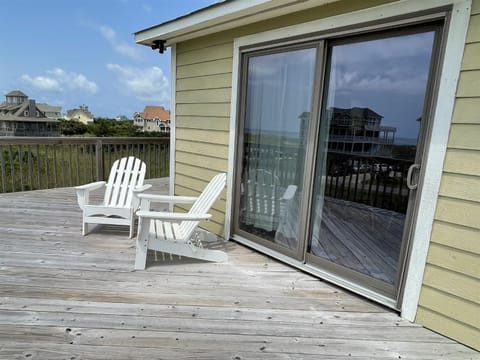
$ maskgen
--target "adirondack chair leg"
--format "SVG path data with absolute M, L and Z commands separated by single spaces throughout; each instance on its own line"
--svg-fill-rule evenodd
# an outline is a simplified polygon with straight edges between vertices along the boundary
M 139 221 L 139 226 L 136 243 L 136 253 L 135 264 L 134 268 L 137 270 L 144 270 L 146 266 L 146 262 L 148 247 L 148 232 L 150 225 L 150 221 L 141 219 Z
M 133 267 L 137 270 L 144 270 L 146 266 L 147 250 L 148 243 L 148 239 L 146 238 L 141 239 L 137 238 L 136 249 L 135 267 Z
M 82 222 L 82 236 L 85 236 L 88 232 L 88 223 L 85 222 L 85 219 L 83 219 Z
M 134 218 L 132 217 L 131 223 L 129 229 L 129 239 L 133 238 L 134 234 Z

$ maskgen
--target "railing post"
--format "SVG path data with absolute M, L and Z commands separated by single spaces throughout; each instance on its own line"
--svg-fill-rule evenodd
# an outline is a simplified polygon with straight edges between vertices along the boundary
M 102 181 L 103 179 L 103 169 L 104 165 L 103 160 L 103 147 L 102 140 L 98 139 L 97 138 L 96 145 L 96 175 L 97 181 Z

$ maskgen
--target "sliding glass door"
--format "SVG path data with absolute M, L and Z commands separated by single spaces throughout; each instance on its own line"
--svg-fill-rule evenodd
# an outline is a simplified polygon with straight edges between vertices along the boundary
M 424 141 L 420 131 L 426 120 L 423 113 L 435 35 L 434 28 L 424 31 L 387 37 L 346 40 L 330 43 L 327 50 L 327 63 L 317 158 L 312 196 L 311 219 L 307 251 L 307 259 L 344 276 L 354 278 L 388 294 L 394 294 L 399 278 L 404 248 L 408 236 L 407 215 L 410 202 L 414 200 L 417 169 L 421 161 L 421 151 Z
M 268 50 L 245 51 L 242 58 L 241 101 L 234 230 L 235 234 L 298 261 L 392 298 L 397 298 L 405 259 L 421 164 L 428 132 L 428 97 L 433 70 L 432 63 L 442 24 L 431 24 L 350 37 L 312 41 L 304 45 L 280 47 Z
M 311 110 L 317 49 L 313 47 L 299 47 L 260 53 L 244 57 L 244 105 L 242 137 L 242 149 L 238 203 L 238 231 L 262 243 L 284 252 L 296 252 L 299 246 L 298 231 L 299 220 L 298 212 L 304 175 L 307 132 Z

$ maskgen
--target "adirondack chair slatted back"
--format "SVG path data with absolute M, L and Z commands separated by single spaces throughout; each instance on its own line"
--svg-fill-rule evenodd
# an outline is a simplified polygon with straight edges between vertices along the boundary
M 139 159 L 132 156 L 130 156 L 115 161 L 112 166 L 106 188 L 104 200 L 104 206 L 115 207 L 123 207 L 127 208 L 131 206 L 133 194 L 130 190 L 138 186 L 142 186 L 144 180 L 146 169 L 146 164 Z
M 212 178 L 212 179 L 197 199 L 189 211 L 190 214 L 202 214 L 207 213 L 215 202 L 220 196 L 226 184 L 226 173 L 220 173 Z M 198 221 L 183 221 L 180 226 L 180 230 L 183 235 L 187 238 L 189 238 L 195 229 L 198 224 Z

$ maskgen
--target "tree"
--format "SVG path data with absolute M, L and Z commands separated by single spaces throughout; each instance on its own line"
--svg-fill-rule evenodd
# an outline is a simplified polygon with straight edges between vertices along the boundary
M 83 135 L 87 133 L 88 129 L 87 125 L 84 124 L 80 122 L 73 120 L 69 120 L 59 119 L 59 123 L 58 124 L 60 131 L 62 135 L 70 136 L 77 135 Z
M 112 119 L 100 118 L 95 119 L 93 124 L 89 125 L 88 129 L 90 133 L 97 137 L 131 137 L 138 136 L 139 132 L 137 127 L 130 121 L 119 121 Z

